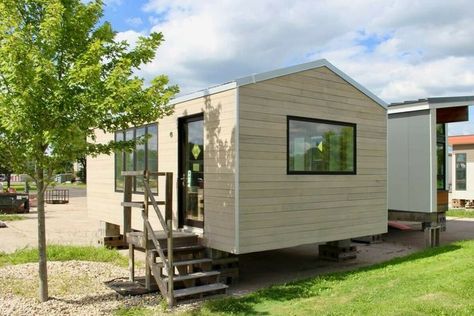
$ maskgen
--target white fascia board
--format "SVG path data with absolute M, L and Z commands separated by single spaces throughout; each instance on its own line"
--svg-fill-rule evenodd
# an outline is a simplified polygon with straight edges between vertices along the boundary
M 231 82 L 220 85 L 210 88 L 202 90 L 189 94 L 181 96 L 178 97 L 171 100 L 168 104 L 172 105 L 199 98 L 207 96 L 213 94 L 233 89 L 237 87 L 236 82 L 234 81 L 232 82 Z
M 325 59 L 321 59 L 315 61 L 297 65 L 279 69 L 266 72 L 258 74 L 255 74 L 237 79 L 235 81 L 237 84 L 237 86 L 242 86 L 287 75 L 296 73 L 321 67 L 326 67 L 335 73 L 339 76 L 344 80 L 350 84 L 384 108 L 387 109 L 387 103 L 379 98 L 364 87 Z
M 449 108 L 456 107 L 474 105 L 474 101 L 470 103 L 465 101 L 453 102 L 446 102 L 438 103 L 434 102 L 424 101 L 425 102 L 407 104 L 403 104 L 391 106 L 388 109 L 388 115 L 392 114 L 412 112 L 433 109 Z
M 393 114 L 411 112 L 426 110 L 430 110 L 430 106 L 427 101 L 422 103 L 419 103 L 403 105 L 390 106 L 388 109 L 388 115 Z

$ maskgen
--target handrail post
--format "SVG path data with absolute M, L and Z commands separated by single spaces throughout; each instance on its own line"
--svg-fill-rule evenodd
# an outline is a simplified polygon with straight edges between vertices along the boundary
M 172 216 L 173 194 L 173 173 L 167 171 L 166 176 L 166 181 L 165 186 L 166 184 L 165 201 L 165 221 L 172 220 Z
M 145 222 L 144 221 L 143 232 L 145 255 L 146 260 L 145 261 L 145 286 L 147 290 L 151 290 L 151 274 L 150 261 L 149 263 L 150 257 L 149 259 L 150 254 L 148 246 L 148 228 Z M 144 210 L 143 208 L 144 217 L 147 221 L 148 219 L 148 210 L 149 196 L 147 190 L 144 190 Z M 148 171 L 145 171 L 143 179 L 143 183 L 147 182 L 148 184 Z
M 171 308 L 174 304 L 174 283 L 173 278 L 174 274 L 173 257 L 173 239 L 172 220 L 168 218 L 167 223 L 168 234 L 167 238 L 168 260 L 168 272 L 167 270 L 168 276 L 168 303 Z
M 124 205 L 123 210 L 123 224 L 124 230 L 123 235 L 123 239 L 126 244 L 127 241 L 127 233 L 131 232 L 131 207 L 125 207 Z M 132 177 L 126 176 L 124 176 L 124 202 L 131 202 L 132 198 L 132 187 L 133 181 Z

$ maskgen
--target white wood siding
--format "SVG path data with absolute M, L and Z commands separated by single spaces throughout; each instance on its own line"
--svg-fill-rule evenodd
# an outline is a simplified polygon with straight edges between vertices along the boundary
M 161 172 L 173 172 L 176 185 L 178 177 L 178 118 L 204 112 L 205 188 L 204 192 L 205 214 L 204 239 L 208 246 L 217 249 L 230 252 L 234 250 L 235 227 L 234 222 L 234 189 L 235 183 L 234 174 L 235 140 L 234 136 L 235 126 L 235 90 L 229 90 L 206 97 L 199 98 L 176 104 L 174 114 L 159 121 L 158 130 L 158 167 Z M 96 219 L 120 225 L 122 224 L 122 209 L 120 205 L 122 194 L 114 192 L 114 160 L 113 156 L 102 155 L 95 158 L 88 158 L 88 208 L 89 216 Z M 132 224 L 134 229 L 142 229 L 142 221 L 137 210 L 133 211 Z M 174 188 L 173 215 L 175 228 L 177 224 L 177 184 Z M 98 135 L 98 140 L 105 141 L 112 139 L 114 135 Z M 160 192 L 164 192 L 164 180 L 160 179 Z M 133 199 L 139 200 L 142 196 L 135 195 Z M 154 226 L 157 230 L 159 225 L 156 221 Z
M 240 141 L 240 242 L 239 253 L 244 253 L 289 247 L 307 243 L 331 241 L 386 232 L 387 226 L 386 110 L 325 67 L 306 71 L 240 87 L 239 91 L 240 115 L 239 135 Z M 296 116 L 353 123 L 357 124 L 357 175 L 287 175 L 287 116 Z

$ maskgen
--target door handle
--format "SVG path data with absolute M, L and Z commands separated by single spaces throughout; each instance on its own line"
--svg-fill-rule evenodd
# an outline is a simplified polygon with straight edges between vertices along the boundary
M 180 179 L 179 177 L 179 181 L 181 181 L 181 183 L 182 187 L 186 187 L 186 177 L 184 173 Z

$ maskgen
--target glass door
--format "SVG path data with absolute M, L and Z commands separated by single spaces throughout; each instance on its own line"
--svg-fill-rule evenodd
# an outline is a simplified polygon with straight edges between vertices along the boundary
M 179 156 L 180 174 L 179 196 L 180 202 L 180 223 L 189 226 L 203 228 L 204 220 L 204 163 L 203 116 L 199 115 L 181 119 L 179 124 L 180 132 L 180 152 Z

